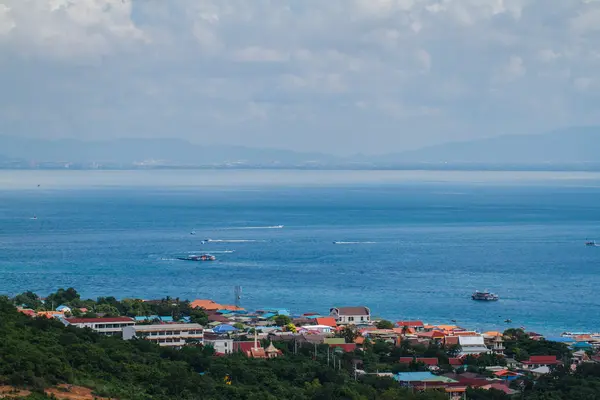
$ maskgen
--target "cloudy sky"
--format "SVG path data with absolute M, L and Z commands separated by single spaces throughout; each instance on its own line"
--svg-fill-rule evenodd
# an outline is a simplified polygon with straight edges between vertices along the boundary
M 400 151 L 436 143 L 513 133 L 538 133 L 567 126 L 600 124 L 600 1 L 592 0 L 0 0 L 0 134 L 91 139 L 118 137 L 178 137 L 201 143 L 224 143 L 321 151 L 340 154 Z

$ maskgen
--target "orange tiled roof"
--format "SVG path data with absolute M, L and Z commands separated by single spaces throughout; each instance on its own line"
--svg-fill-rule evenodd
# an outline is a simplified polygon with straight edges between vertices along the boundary
M 362 336 L 358 336 L 354 339 L 354 343 L 359 344 L 357 345 L 362 345 L 364 343 L 365 339 L 366 338 Z
M 483 336 L 496 337 L 504 336 L 503 335 L 503 333 L 495 331 L 490 331 L 483 333 Z
M 221 305 L 217 303 L 212 300 L 198 299 L 200 300 L 195 300 L 189 304 L 193 308 L 202 308 L 206 310 L 216 310 L 221 309 Z
M 37 316 L 40 317 L 53 318 L 57 316 L 64 316 L 64 314 L 63 312 L 53 311 L 39 311 L 41 312 L 37 312 Z
M 459 327 L 455 325 L 438 325 L 435 327 L 442 331 L 453 331 Z
M 324 317 L 320 318 L 316 318 L 316 321 L 317 325 L 321 325 L 333 327 L 337 327 L 337 324 L 335 318 L 331 317 Z
M 454 334 L 452 335 L 457 336 L 479 336 L 479 334 L 477 332 L 469 331 L 460 332 L 462 331 L 457 331 L 452 333 Z
M 227 310 L 232 311 L 243 310 L 243 308 L 237 307 L 234 305 L 224 305 L 217 303 L 212 300 L 206 299 L 200 299 L 192 301 L 189 305 L 193 308 L 202 308 L 208 311 Z

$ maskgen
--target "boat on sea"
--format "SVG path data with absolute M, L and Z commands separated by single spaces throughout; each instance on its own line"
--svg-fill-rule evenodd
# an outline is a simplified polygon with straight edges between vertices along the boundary
M 499 300 L 499 296 L 493 293 L 486 291 L 481 292 L 479 291 L 475 291 L 472 295 L 472 300 L 483 301 L 495 301 Z
M 189 261 L 198 261 L 196 262 L 203 261 L 215 261 L 216 257 L 212 255 L 208 254 L 203 254 L 201 255 L 192 255 L 184 257 L 177 257 L 178 260 Z
M 585 244 L 586 246 L 590 246 L 594 247 L 597 246 L 596 242 L 593 240 L 589 240 L 588 241 L 587 240 Z

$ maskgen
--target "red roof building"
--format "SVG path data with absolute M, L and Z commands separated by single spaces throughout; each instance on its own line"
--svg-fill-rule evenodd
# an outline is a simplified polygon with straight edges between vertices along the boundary
M 330 344 L 329 346 L 332 348 L 340 348 L 346 353 L 350 353 L 355 351 L 357 346 L 356 343 L 347 343 L 343 344 Z
M 543 366 L 548 366 L 561 364 L 561 361 L 557 360 L 556 356 L 530 356 L 530 360 L 521 361 L 525 368 L 537 368 Z
M 233 343 L 233 350 L 234 352 L 238 351 L 247 354 L 250 352 L 255 345 L 254 341 L 238 341 Z M 261 347 L 261 343 L 257 341 L 257 347 L 259 348 Z
M 439 362 L 438 358 L 422 358 L 404 357 L 400 357 L 399 362 L 401 364 L 409 364 L 413 362 L 413 361 L 417 363 L 422 363 L 426 365 L 431 367 L 440 365 L 439 364 Z
M 399 321 L 395 324 L 401 328 L 406 327 L 411 328 L 417 331 L 423 330 L 424 328 L 424 324 L 422 321 L 415 320 L 411 321 Z
M 449 358 L 449 365 L 453 366 L 454 367 L 459 367 L 463 365 L 463 363 L 461 359 L 459 358 Z
M 329 326 L 335 328 L 337 327 L 337 324 L 335 318 L 331 317 L 323 317 L 319 318 L 316 318 L 316 324 L 318 325 Z

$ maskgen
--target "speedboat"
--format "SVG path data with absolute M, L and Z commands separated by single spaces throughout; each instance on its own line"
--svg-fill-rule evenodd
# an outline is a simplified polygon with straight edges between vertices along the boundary
M 212 255 L 208 254 L 204 254 L 202 255 L 192 255 L 185 257 L 177 257 L 178 260 L 189 261 L 198 261 L 196 262 L 203 261 L 215 261 L 216 257 Z
M 472 295 L 472 300 L 483 301 L 497 301 L 499 298 L 499 296 L 493 293 L 491 293 L 487 291 L 482 292 L 478 291 L 475 291 Z
M 588 241 L 590 240 L 586 241 L 585 245 L 588 246 L 597 246 L 596 242 L 592 240 L 593 241 Z

